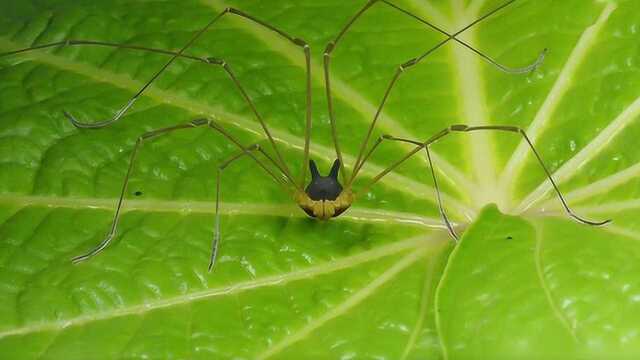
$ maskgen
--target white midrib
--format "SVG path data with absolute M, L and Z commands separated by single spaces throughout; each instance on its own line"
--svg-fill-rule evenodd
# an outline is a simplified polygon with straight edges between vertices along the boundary
M 283 285 L 293 281 L 311 278 L 321 275 L 352 268 L 358 265 L 403 252 L 418 249 L 419 254 L 423 255 L 431 251 L 438 251 L 445 242 L 441 237 L 427 237 L 422 236 L 414 238 L 407 239 L 330 262 L 295 271 L 289 273 L 270 276 L 240 282 L 227 286 L 202 290 L 169 298 L 152 300 L 146 303 L 118 308 L 88 315 L 83 315 L 73 318 L 48 322 L 29 324 L 11 329 L 0 331 L 0 339 L 11 336 L 15 336 L 48 331 L 59 331 L 72 326 L 79 326 L 99 321 L 131 315 L 139 315 L 152 311 L 181 305 L 213 297 L 235 294 L 267 286 Z
M 571 84 L 571 79 L 589 51 L 597 41 L 597 37 L 611 15 L 617 8 L 616 3 L 607 3 L 596 22 L 584 31 L 561 72 L 549 95 L 532 123 L 531 127 L 527 130 L 533 141 L 542 134 L 545 125 Z M 578 173 L 580 169 L 593 159 L 640 114 L 640 96 L 628 106 L 596 137 L 579 152 L 553 174 L 554 179 L 559 183 L 566 181 Z M 628 182 L 640 175 L 640 164 L 635 164 L 588 185 L 573 190 L 565 194 L 565 198 L 570 204 L 602 194 Z M 565 212 L 559 211 L 561 205 L 557 198 L 551 198 L 537 206 L 536 203 L 540 200 L 552 189 L 550 183 L 546 180 L 527 196 L 518 206 L 514 212 L 526 216 L 526 211 L 535 206 L 540 212 L 550 216 L 562 216 Z M 617 202 L 608 202 L 596 205 L 573 207 L 577 213 L 611 213 L 640 207 L 640 202 L 636 200 L 625 200 Z M 515 173 L 522 167 L 517 164 L 524 161 L 526 153 L 517 150 L 509 161 L 501 178 L 504 188 L 504 182 L 516 178 Z
M 114 211 L 118 200 L 114 198 L 89 198 L 67 197 L 0 194 L 0 204 L 14 206 L 25 207 L 29 206 L 82 209 L 98 209 Z M 441 219 L 428 217 L 411 213 L 354 207 L 333 221 L 344 220 L 354 222 L 361 222 L 414 225 L 434 229 L 445 229 Z M 190 214 L 198 213 L 215 214 L 215 201 L 177 200 L 163 200 L 151 199 L 147 200 L 133 199 L 126 199 L 122 209 L 122 213 L 135 211 L 154 212 L 168 212 Z M 220 213 L 227 215 L 250 215 L 307 218 L 306 214 L 292 202 L 288 204 L 227 203 L 220 202 Z
M 601 30 L 611 14 L 616 8 L 616 4 L 611 3 L 603 9 L 603 10 L 595 23 L 584 30 L 574 48 L 569 56 L 553 86 L 539 109 L 530 125 L 526 129 L 527 135 L 534 144 L 542 135 L 552 116 L 573 83 L 574 77 L 577 71 L 594 45 Z M 506 208 L 512 208 L 510 195 L 513 191 L 515 184 L 514 180 L 524 166 L 526 157 L 532 155 L 529 146 L 523 138 L 507 163 L 499 179 L 500 187 L 506 191 Z
M 622 212 L 628 210 L 636 209 L 640 208 L 640 199 L 633 199 L 629 200 L 614 201 L 595 205 L 589 205 L 579 206 L 574 209 L 583 213 L 605 213 Z M 604 227 L 605 229 L 611 225 L 608 225 Z
M 485 5 L 486 1 L 487 0 L 473 0 L 469 5 L 467 8 L 467 11 L 472 14 L 477 13 L 479 13 L 483 6 Z
M 433 23 L 441 27 L 452 29 L 450 19 L 433 5 L 430 1 L 412 0 L 406 1 L 411 4 L 415 10 L 417 15 L 418 15 L 424 19 L 429 19 Z M 425 31 L 433 31 L 433 30 L 425 28 Z
M 459 91 L 459 100 L 461 104 L 461 118 L 469 125 L 488 125 L 489 112 L 486 106 L 486 97 L 478 56 L 462 46 L 451 46 L 454 67 Z M 476 208 L 480 209 L 486 204 L 494 202 L 502 204 L 502 192 L 496 188 L 496 166 L 493 155 L 492 135 L 489 133 L 467 134 L 470 145 L 467 156 L 471 160 L 473 174 L 478 184 L 478 189 L 473 189 L 470 193 Z M 453 0 L 453 14 L 457 21 L 456 26 L 462 28 L 476 19 L 478 15 L 465 12 L 464 5 L 461 0 Z M 461 36 L 467 43 L 474 44 L 475 31 L 472 27 Z
M 145 92 L 145 96 L 154 100 L 159 103 L 168 103 L 197 115 L 208 116 L 212 115 L 221 123 L 228 124 L 260 136 L 264 134 L 257 121 L 251 121 L 232 113 L 228 113 L 218 106 L 216 107 L 187 98 L 168 91 L 151 87 Z M 121 88 L 134 92 L 138 91 L 143 84 L 125 75 L 115 73 L 44 52 L 40 52 L 35 56 L 30 57 L 37 61 Z M 418 197 L 435 199 L 435 189 L 430 186 L 417 182 L 395 172 L 391 172 L 380 181 L 396 190 Z M 297 150 L 302 150 L 304 146 L 302 139 L 270 126 L 271 132 L 277 142 Z M 449 195 L 443 194 L 445 200 L 452 211 L 469 220 L 476 216 L 476 211 Z M 334 150 L 314 144 L 311 148 L 311 153 L 318 158 L 325 158 L 327 154 L 332 154 Z M 363 168 L 361 173 L 372 176 L 380 172 L 385 168 L 373 163 L 367 163 L 367 167 Z M 8 49 L 15 49 L 21 46 L 0 35 L 0 47 Z M 344 158 L 351 163 L 355 162 L 355 157 L 344 153 Z M 183 119 L 184 123 L 190 119 Z
M 315 330 L 333 319 L 345 314 L 351 309 L 361 303 L 373 294 L 389 281 L 418 260 L 428 253 L 423 249 L 419 249 L 407 255 L 397 262 L 366 286 L 351 296 L 345 301 L 311 322 L 299 329 L 289 336 L 285 337 L 256 356 L 256 359 L 261 360 L 269 358 L 277 354 L 291 345 L 304 339 Z
M 556 171 L 554 172 L 553 177 L 557 183 L 561 183 L 570 179 L 579 172 L 579 170 L 592 160 L 613 141 L 614 138 L 618 135 L 640 115 L 640 97 L 639 97 L 580 151 Z M 522 213 L 544 197 L 552 188 L 550 182 L 546 180 L 527 196 L 518 206 L 516 210 L 518 213 Z
M 640 233 L 636 231 L 610 224 L 608 226 L 604 228 L 604 230 L 613 234 L 618 235 L 619 235 L 630 238 L 637 241 L 640 241 Z
M 571 191 L 565 194 L 565 198 L 568 202 L 573 203 L 599 195 L 609 192 L 619 186 L 636 179 L 640 176 L 640 162 L 623 170 L 613 174 L 605 178 L 580 188 Z M 546 209 L 560 209 L 560 202 L 556 199 L 550 199 L 541 204 L 539 208 L 543 211 Z

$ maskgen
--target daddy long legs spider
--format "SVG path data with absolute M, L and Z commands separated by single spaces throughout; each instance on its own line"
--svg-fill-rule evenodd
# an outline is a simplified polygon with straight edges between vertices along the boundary
M 87 253 L 73 258 L 76 263 L 90 258 L 105 249 L 116 235 L 127 189 L 138 151 L 144 142 L 180 130 L 199 128 L 208 128 L 220 134 L 238 149 L 238 153 L 219 164 L 216 181 L 215 226 L 208 270 L 213 268 L 217 257 L 221 234 L 220 221 L 221 178 L 225 169 L 235 161 L 246 156 L 285 189 L 304 212 L 311 217 L 326 220 L 339 216 L 347 210 L 358 197 L 411 157 L 424 150 L 436 192 L 438 208 L 444 224 L 453 238 L 458 240 L 458 235 L 446 214 L 434 168 L 434 164 L 429 147 L 451 133 L 485 131 L 518 133 L 526 142 L 550 182 L 567 214 L 578 222 L 589 225 L 603 225 L 611 221 L 592 221 L 576 215 L 570 208 L 538 152 L 522 128 L 509 125 L 472 126 L 461 124 L 448 126 L 425 140 L 410 139 L 388 135 L 379 136 L 371 145 L 372 135 L 389 95 L 400 77 L 451 41 L 455 42 L 493 66 L 500 71 L 511 74 L 524 74 L 535 70 L 544 60 L 546 49 L 541 52 L 533 63 L 526 67 L 514 68 L 503 65 L 458 37 L 463 33 L 516 1 L 510 0 L 456 31 L 450 33 L 409 11 L 386 0 L 370 0 L 348 20 L 334 39 L 327 44 L 323 56 L 323 64 L 325 87 L 331 131 L 336 157 L 328 176 L 322 176 L 314 161 L 309 159 L 310 137 L 312 120 L 311 103 L 311 51 L 306 41 L 294 36 L 267 22 L 235 8 L 227 8 L 201 28 L 177 51 L 134 45 L 93 40 L 69 39 L 3 53 L 0 56 L 10 56 L 41 49 L 70 46 L 99 46 L 169 55 L 169 60 L 110 118 L 100 121 L 88 122 L 80 121 L 68 111 L 63 113 L 75 127 L 83 129 L 100 129 L 121 120 L 156 79 L 178 58 L 199 62 L 221 68 L 226 73 L 258 122 L 275 155 L 271 155 L 257 143 L 250 145 L 245 145 L 217 121 L 207 118 L 200 118 L 143 133 L 137 139 L 131 154 L 128 167 L 109 232 L 99 245 Z M 230 64 L 221 58 L 189 55 L 186 51 L 225 14 L 237 16 L 256 26 L 275 33 L 299 48 L 304 53 L 306 80 L 306 113 L 302 170 L 299 179 L 295 179 L 277 146 L 266 122 L 232 69 Z M 399 65 L 387 86 L 361 144 L 350 174 L 346 171 L 337 133 L 335 113 L 332 95 L 330 71 L 332 54 L 354 23 L 375 6 L 387 6 L 445 36 L 440 42 Z M 414 148 L 392 163 L 376 175 L 360 189 L 354 189 L 353 184 L 365 164 L 384 141 L 411 144 Z M 306 183 L 306 169 L 308 165 L 312 181 Z

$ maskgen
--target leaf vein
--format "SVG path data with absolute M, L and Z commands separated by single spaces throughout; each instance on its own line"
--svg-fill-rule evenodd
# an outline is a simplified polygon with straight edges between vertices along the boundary
M 226 286 L 208 289 L 164 299 L 151 301 L 141 304 L 123 307 L 88 315 L 83 315 L 69 319 L 29 324 L 11 329 L 0 331 L 0 339 L 12 336 L 21 336 L 39 332 L 58 331 L 69 327 L 73 327 L 104 320 L 132 315 L 141 315 L 154 310 L 167 308 L 219 296 L 231 295 L 264 287 L 282 285 L 295 281 L 352 268 L 358 265 L 412 249 L 422 249 L 422 251 L 414 252 L 421 256 L 425 254 L 427 249 L 439 249 L 446 241 L 440 237 L 430 236 L 432 237 L 419 236 L 386 245 L 354 255 L 348 256 L 337 260 L 284 274 L 274 275 L 240 282 Z
M 458 89 L 460 93 L 462 118 L 467 119 L 468 125 L 487 125 L 489 112 L 486 105 L 486 96 L 483 87 L 483 80 L 477 56 L 461 46 L 450 47 L 455 70 Z M 485 204 L 496 201 L 501 202 L 501 192 L 496 186 L 496 165 L 493 157 L 487 155 L 493 153 L 492 134 L 485 133 L 469 135 L 470 149 L 469 159 L 471 159 L 474 176 L 479 186 L 470 189 L 481 188 L 477 191 L 472 191 L 470 195 L 474 198 L 475 208 L 481 208 Z M 476 18 L 478 14 L 464 14 L 464 4 L 460 1 L 454 1 L 452 5 L 454 15 L 457 20 L 457 26 L 463 27 L 470 23 Z M 467 30 L 465 34 L 468 43 L 474 43 L 475 33 L 473 28 Z
M 220 122 L 243 129 L 258 136 L 263 136 L 263 132 L 257 122 L 248 120 L 238 115 L 226 112 L 219 107 L 205 104 L 180 96 L 168 91 L 155 88 L 149 88 L 146 93 L 147 97 L 161 103 L 169 103 L 174 106 L 184 109 L 196 115 L 208 116 L 212 115 Z M 41 62 L 121 88 L 134 92 L 142 85 L 137 81 L 126 75 L 118 74 L 64 58 L 46 53 L 40 53 L 34 59 Z M 435 188 L 415 181 L 397 173 L 389 173 L 382 181 L 394 189 L 411 195 L 435 198 Z M 275 139 L 282 144 L 301 151 L 304 147 L 303 140 L 287 132 L 271 127 L 271 132 Z M 456 213 L 469 219 L 475 216 L 476 211 L 449 195 L 444 194 L 448 204 Z M 311 149 L 311 153 L 319 158 L 325 158 L 327 154 L 333 154 L 332 150 L 324 146 L 314 145 Z M 374 163 L 369 163 L 361 172 L 371 175 L 381 172 L 384 168 Z M 0 36 L 0 46 L 10 49 L 14 49 L 20 47 L 5 38 Z M 344 153 L 344 158 L 353 163 L 356 158 Z
M 0 204 L 59 208 L 114 210 L 118 199 L 110 198 L 87 198 L 1 194 L 0 199 Z M 433 218 L 412 213 L 365 208 L 355 206 L 336 220 L 345 220 L 355 222 L 369 222 L 392 223 L 412 225 L 435 229 L 446 229 L 439 218 Z M 144 200 L 128 199 L 121 212 L 141 211 L 150 212 L 171 212 L 180 213 L 215 214 L 215 201 L 177 200 Z M 294 203 L 286 204 L 230 203 L 221 202 L 220 207 L 221 214 L 232 215 L 252 215 L 286 217 L 307 217 Z
M 551 89 L 526 131 L 529 138 L 535 144 L 542 135 L 553 114 L 570 88 L 576 73 L 582 63 L 595 43 L 598 35 L 612 12 L 616 9 L 616 5 L 612 3 L 605 7 L 596 22 L 590 26 L 586 28 L 578 40 Z M 530 153 L 529 146 L 524 139 L 519 144 L 515 151 L 510 158 L 502 173 L 500 180 L 501 187 L 506 189 L 507 194 L 511 194 L 515 183 L 514 179 L 526 162 L 524 160 Z
M 534 258 L 537 276 L 541 287 L 545 295 L 546 300 L 554 315 L 562 325 L 568 332 L 574 341 L 577 343 L 579 342 L 575 332 L 575 328 L 570 325 L 569 321 L 558 307 L 553 298 L 552 292 L 548 285 L 544 274 L 542 262 L 542 229 L 535 224 L 533 224 L 536 235 L 536 245 Z
M 312 321 L 291 335 L 284 338 L 267 349 L 262 353 L 255 357 L 260 360 L 269 358 L 295 343 L 302 340 L 312 332 L 328 322 L 344 314 L 349 310 L 361 303 L 381 287 L 396 276 L 402 271 L 427 254 L 426 249 L 419 249 L 407 255 L 390 267 L 378 277 L 340 304 L 316 319 Z
M 611 143 L 614 138 L 622 132 L 640 113 L 640 97 L 639 97 L 628 107 L 613 121 L 604 129 L 588 144 L 579 152 L 552 174 L 557 183 L 561 183 L 568 180 L 577 174 L 585 164 L 592 160 Z M 526 197 L 519 205 L 517 212 L 522 213 L 544 197 L 553 188 L 547 179 Z
M 587 199 L 597 195 L 609 192 L 619 186 L 637 178 L 640 174 L 640 162 L 623 170 L 615 173 L 605 178 L 574 190 L 565 195 L 565 200 L 575 202 Z M 560 207 L 559 203 L 554 199 L 550 199 L 542 204 L 540 207 L 545 208 L 549 207 L 556 208 Z
M 273 34 L 263 29 L 238 19 L 233 19 L 240 28 L 254 36 L 274 51 L 282 54 L 294 65 L 301 68 L 306 67 L 301 52 L 296 53 L 291 51 L 292 46 L 285 45 Z M 362 115 L 362 119 L 369 119 L 376 113 L 377 105 L 368 100 L 346 82 L 332 74 L 332 92 L 335 97 L 339 97 L 347 101 L 353 109 Z M 460 171 L 452 164 L 443 157 L 432 151 L 432 155 L 439 164 L 439 170 L 456 185 L 467 188 L 473 188 L 473 183 Z M 420 140 L 422 136 L 415 136 L 397 120 L 383 110 L 380 114 L 379 121 L 380 128 L 392 135 Z M 324 83 L 323 69 L 317 62 L 311 59 L 311 72 L 315 82 Z M 219 0 L 200 0 L 217 11 L 221 11 L 229 6 L 223 1 Z M 435 11 L 432 15 L 437 17 L 439 22 L 447 23 L 439 12 Z M 396 144 L 405 148 L 412 148 L 410 144 Z M 431 7 L 427 7 L 429 11 L 436 10 Z M 355 163 L 355 159 L 350 159 L 351 163 Z M 421 159 L 426 164 L 426 159 Z
M 422 329 L 431 301 L 432 292 L 432 288 L 434 277 L 435 266 L 438 261 L 430 258 L 425 268 L 425 278 L 417 320 L 407 342 L 401 358 L 403 360 L 407 359 L 411 351 L 415 346 L 419 334 Z

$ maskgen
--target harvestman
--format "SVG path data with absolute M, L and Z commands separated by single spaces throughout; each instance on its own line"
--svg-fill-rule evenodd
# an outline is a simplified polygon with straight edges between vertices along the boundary
M 386 0 L 369 0 L 346 24 L 334 39 L 327 44 L 324 53 L 324 78 L 333 142 L 337 158 L 334 162 L 328 176 L 321 176 L 314 161 L 309 159 L 311 121 L 311 75 L 310 46 L 303 40 L 293 36 L 275 26 L 234 8 L 227 8 L 194 34 L 178 52 L 134 45 L 112 43 L 100 41 L 71 39 L 3 53 L 0 56 L 15 55 L 34 50 L 55 47 L 90 45 L 136 50 L 172 56 L 112 118 L 102 121 L 90 123 L 81 122 L 64 110 L 64 114 L 76 128 L 93 129 L 105 127 L 119 120 L 154 81 L 178 58 L 187 59 L 221 67 L 228 75 L 260 124 L 275 153 L 275 157 L 271 156 L 257 144 L 246 146 L 242 144 L 222 126 L 212 119 L 201 118 L 173 126 L 147 132 L 138 137 L 131 154 L 129 165 L 110 230 L 104 240 L 89 253 L 71 259 L 76 263 L 92 257 L 107 247 L 115 235 L 130 175 L 134 165 L 137 152 L 143 141 L 178 130 L 202 127 L 208 127 L 218 132 L 241 150 L 218 166 L 216 185 L 215 228 L 209 265 L 209 272 L 215 263 L 220 239 L 220 182 L 223 170 L 236 160 L 246 155 L 253 159 L 263 170 L 292 195 L 296 203 L 311 217 L 325 220 L 338 216 L 348 209 L 357 197 L 351 187 L 359 172 L 375 150 L 385 141 L 395 141 L 416 145 L 413 149 L 378 174 L 358 192 L 363 193 L 387 174 L 421 150 L 425 150 L 435 187 L 440 214 L 450 234 L 454 239 L 458 237 L 444 210 L 429 148 L 434 143 L 452 132 L 493 131 L 511 132 L 520 134 L 528 144 L 551 184 L 568 215 L 580 223 L 597 226 L 607 224 L 612 220 L 592 221 L 578 216 L 569 207 L 539 154 L 522 128 L 508 125 L 471 126 L 461 124 L 451 125 L 424 141 L 419 141 L 386 135 L 380 137 L 368 148 L 370 138 L 391 90 L 401 75 L 447 43 L 452 40 L 463 46 L 503 72 L 514 74 L 528 73 L 536 69 L 544 59 L 546 48 L 541 52 L 535 62 L 528 66 L 520 68 L 511 68 L 503 65 L 456 37 L 475 25 L 516 1 L 510 0 L 454 33 L 450 34 L 441 28 Z M 220 58 L 195 56 L 183 53 L 217 21 L 227 14 L 233 14 L 276 33 L 304 51 L 306 67 L 306 121 L 302 171 L 300 181 L 295 181 L 262 117 L 227 62 Z M 399 65 L 386 89 L 361 146 L 351 174 L 347 176 L 338 142 L 330 79 L 330 68 L 331 54 L 354 23 L 359 18 L 376 3 L 384 4 L 446 36 L 446 38 L 420 55 Z M 312 180 L 305 189 L 306 167 L 308 162 Z M 281 174 L 283 179 L 265 164 L 272 164 Z M 261 153 L 264 159 L 258 158 L 256 153 Z M 340 184 L 339 175 L 345 185 Z

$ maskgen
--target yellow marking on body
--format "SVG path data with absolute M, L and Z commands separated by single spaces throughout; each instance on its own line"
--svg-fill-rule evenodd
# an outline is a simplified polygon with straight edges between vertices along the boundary
M 355 199 L 353 192 L 349 189 L 347 189 L 342 191 L 338 197 L 334 200 L 312 200 L 306 193 L 299 191 L 295 194 L 295 200 L 298 205 L 310 215 L 321 220 L 326 220 L 339 215 L 349 208 Z

